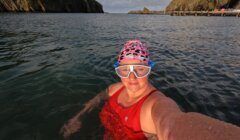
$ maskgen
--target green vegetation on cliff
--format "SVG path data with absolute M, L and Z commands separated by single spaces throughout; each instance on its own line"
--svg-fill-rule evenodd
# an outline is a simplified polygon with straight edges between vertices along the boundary
M 74 12 L 93 13 L 103 13 L 102 5 L 96 1 L 94 0 L 0 0 L 0 12 Z
M 236 8 L 236 5 L 239 5 L 239 0 L 172 0 L 170 4 L 167 6 L 166 10 L 169 11 L 202 11 L 218 9 L 225 8 Z

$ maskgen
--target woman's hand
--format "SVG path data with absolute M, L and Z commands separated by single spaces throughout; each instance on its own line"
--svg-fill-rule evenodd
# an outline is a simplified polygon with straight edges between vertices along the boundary
M 63 126 L 60 130 L 60 134 L 63 135 L 64 138 L 67 139 L 73 134 L 77 132 L 81 127 L 82 124 L 80 120 L 86 113 L 90 113 L 90 112 L 98 107 L 104 101 L 108 99 L 108 89 L 106 89 L 98 94 L 92 99 L 88 101 L 88 102 L 84 104 L 84 108 L 72 118 L 66 123 Z
M 77 118 L 79 117 L 75 117 L 71 119 L 66 123 L 64 124 L 60 131 L 61 134 L 63 135 L 64 139 L 68 139 L 71 135 L 77 132 L 81 127 L 81 121 Z

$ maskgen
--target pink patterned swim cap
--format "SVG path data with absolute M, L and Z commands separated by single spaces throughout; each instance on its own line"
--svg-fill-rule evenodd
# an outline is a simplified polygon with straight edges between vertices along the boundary
M 140 60 L 144 62 L 148 63 L 150 59 L 149 58 L 149 52 L 147 48 L 145 43 L 143 43 L 139 40 L 131 40 L 127 41 L 124 45 L 124 46 L 121 51 L 118 58 L 118 63 L 121 63 L 121 61 L 126 60 Z

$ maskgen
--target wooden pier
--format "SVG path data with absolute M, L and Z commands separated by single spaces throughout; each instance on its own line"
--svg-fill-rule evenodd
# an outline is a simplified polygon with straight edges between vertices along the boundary
M 240 11 L 169 11 L 166 13 L 172 16 L 233 16 L 240 17 Z

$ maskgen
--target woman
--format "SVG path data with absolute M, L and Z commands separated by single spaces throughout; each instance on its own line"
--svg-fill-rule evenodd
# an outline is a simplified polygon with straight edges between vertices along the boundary
M 105 129 L 104 139 L 117 140 L 138 140 L 153 139 L 155 138 L 161 140 L 201 140 L 205 139 L 210 140 L 240 140 L 240 128 L 236 126 L 214 119 L 198 113 L 186 113 L 182 112 L 174 101 L 163 94 L 150 84 L 148 80 L 148 76 L 154 64 L 150 59 L 148 50 L 144 43 L 138 40 L 131 40 L 126 42 L 118 57 L 118 61 L 115 65 L 116 72 L 121 79 L 121 82 L 109 86 L 106 91 L 98 95 L 85 105 L 85 108 L 66 124 L 63 126 L 62 131 L 65 137 L 67 137 L 78 130 L 81 124 L 79 119 L 85 111 L 90 111 L 100 103 L 101 99 L 107 100 L 100 113 L 100 117 Z

